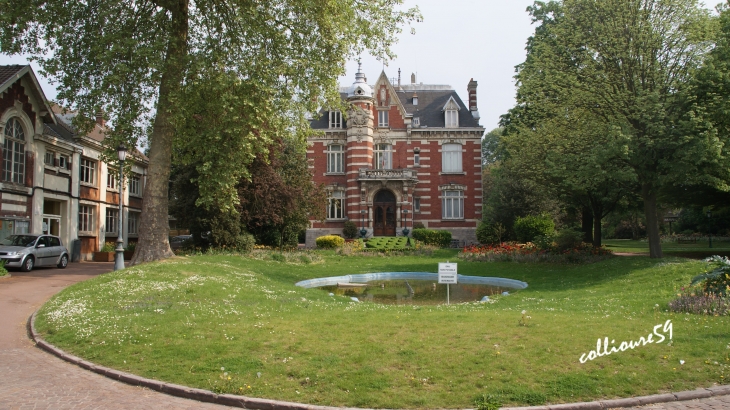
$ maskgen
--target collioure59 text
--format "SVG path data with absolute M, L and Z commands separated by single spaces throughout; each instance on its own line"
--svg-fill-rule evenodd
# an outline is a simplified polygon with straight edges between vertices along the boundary
M 585 363 L 589 360 L 593 360 L 598 357 L 605 356 L 622 351 L 653 343 L 662 343 L 666 339 L 665 335 L 668 331 L 668 337 L 671 341 L 673 334 L 673 328 L 671 320 L 667 320 L 664 324 L 660 324 L 653 327 L 653 332 L 649 333 L 646 337 L 642 336 L 636 341 L 632 340 L 628 342 L 624 341 L 617 346 L 615 344 L 615 340 L 611 340 L 609 349 L 609 337 L 597 339 L 596 349 L 592 350 L 588 353 L 583 353 L 579 359 L 581 363 Z M 657 340 L 653 339 L 656 335 Z

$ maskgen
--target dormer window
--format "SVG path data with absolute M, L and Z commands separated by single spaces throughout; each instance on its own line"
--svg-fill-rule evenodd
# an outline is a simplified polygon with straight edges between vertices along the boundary
M 418 117 L 414 117 L 412 123 L 413 127 L 420 127 L 420 118 Z
M 452 96 L 442 109 L 444 113 L 445 127 L 448 128 L 459 128 L 458 111 L 460 110 L 460 106 Z
M 412 100 L 412 104 L 415 106 L 419 105 L 418 104 L 418 97 L 416 93 L 414 92 Z
M 456 110 L 446 110 L 445 113 L 445 127 L 448 128 L 458 128 L 458 111 Z
M 342 128 L 342 113 L 339 111 L 330 111 L 329 114 L 329 128 L 332 129 L 337 129 Z

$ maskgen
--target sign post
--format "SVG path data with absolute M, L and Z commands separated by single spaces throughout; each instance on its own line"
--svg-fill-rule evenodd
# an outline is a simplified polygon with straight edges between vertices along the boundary
M 457 263 L 449 263 L 448 261 L 445 263 L 439 263 L 438 272 L 439 277 L 438 282 L 440 284 L 447 284 L 447 305 L 450 304 L 450 284 L 458 284 Z

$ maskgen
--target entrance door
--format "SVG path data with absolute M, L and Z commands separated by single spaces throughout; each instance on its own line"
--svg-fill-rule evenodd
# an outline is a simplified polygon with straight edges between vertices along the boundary
M 391 191 L 385 190 L 381 190 L 376 194 L 373 205 L 374 219 L 374 236 L 396 236 L 396 200 L 395 196 Z
M 61 235 L 60 234 L 60 218 L 56 217 L 51 217 L 43 216 L 42 232 L 44 234 L 49 234 L 57 236 Z

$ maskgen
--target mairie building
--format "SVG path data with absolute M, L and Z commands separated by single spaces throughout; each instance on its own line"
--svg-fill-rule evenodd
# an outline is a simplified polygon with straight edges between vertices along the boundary
M 337 109 L 322 111 L 311 123 L 312 128 L 320 132 L 308 140 L 307 156 L 315 184 L 325 184 L 328 195 L 327 215 L 324 221 L 311 221 L 306 237 L 307 247 L 314 247 L 316 238 L 327 234 L 342 235 L 345 221 L 349 220 L 367 231 L 367 236 L 402 236 L 404 228 L 412 229 L 416 222 L 427 228 L 449 230 L 455 243 L 466 244 L 476 242 L 475 231 L 482 213 L 481 140 L 485 129 L 480 125 L 477 104 L 477 82 L 471 79 L 467 86 L 469 102 L 467 107 L 451 86 L 417 83 L 413 74 L 409 84 L 401 84 L 399 71 L 398 80 L 390 80 L 383 71 L 373 85 L 369 85 L 365 75 L 359 67 L 353 86 L 341 88 L 340 93 L 348 108 L 346 114 Z

